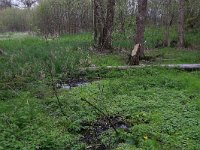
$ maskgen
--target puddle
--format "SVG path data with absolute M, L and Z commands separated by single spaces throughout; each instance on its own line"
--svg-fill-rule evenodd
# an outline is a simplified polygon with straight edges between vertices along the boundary
M 72 85 L 63 83 L 57 83 L 56 86 L 58 88 L 66 90 L 69 90 L 75 87 L 79 87 L 84 86 L 89 84 L 89 82 L 86 82 L 82 83 L 77 83 Z
M 130 127 L 130 125 L 122 117 L 118 116 L 108 116 L 110 117 L 103 117 L 98 119 L 94 122 L 83 122 L 80 124 L 84 127 L 83 128 L 81 131 L 81 132 L 83 136 L 82 141 L 86 143 L 88 146 L 87 150 L 88 149 L 93 150 L 104 150 L 109 149 L 107 146 L 102 143 L 101 142 L 101 135 L 105 132 L 110 129 L 113 129 L 109 121 L 109 120 L 113 123 L 112 124 L 117 130 L 117 128 L 120 129 L 120 128 L 128 132 Z M 109 119 L 110 120 L 106 119 L 109 118 Z
M 88 85 L 95 81 L 99 80 L 97 79 L 88 80 L 84 79 L 70 79 L 72 80 L 64 81 L 60 81 L 60 82 L 56 84 L 56 87 L 60 89 L 69 90 L 76 87 L 80 87 Z

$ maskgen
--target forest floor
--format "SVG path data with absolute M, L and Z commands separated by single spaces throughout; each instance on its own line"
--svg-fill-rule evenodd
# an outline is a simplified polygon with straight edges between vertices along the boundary
M 181 70 L 162 68 L 158 67 L 138 68 L 126 70 L 104 70 L 79 72 L 79 68 L 94 66 L 121 66 L 126 65 L 127 57 L 125 54 L 118 51 L 110 54 L 97 54 L 91 50 L 92 38 L 92 34 L 86 34 L 63 36 L 58 39 L 46 41 L 38 37 L 24 36 L 17 38 L 12 38 L 12 34 L 8 37 L 3 37 L 0 42 L 0 48 L 2 52 L 0 55 L 0 149 L 89 149 L 93 150 L 98 149 L 102 150 L 109 149 L 123 150 L 138 149 L 200 149 L 200 71 L 193 71 L 189 72 Z M 153 60 L 142 62 L 144 64 L 200 64 L 200 50 L 182 50 L 174 48 L 165 48 L 151 49 L 145 52 L 147 56 L 152 56 Z M 114 43 L 117 49 L 128 49 L 131 45 L 125 46 L 121 41 L 118 43 Z

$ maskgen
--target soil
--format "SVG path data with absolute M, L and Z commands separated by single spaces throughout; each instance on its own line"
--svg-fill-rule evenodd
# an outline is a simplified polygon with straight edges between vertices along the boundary
M 83 136 L 82 141 L 88 145 L 87 148 L 87 149 L 92 150 L 106 150 L 110 148 L 106 147 L 101 141 L 101 135 L 105 132 L 110 129 L 113 129 L 113 125 L 115 129 L 119 128 L 123 129 L 128 132 L 130 127 L 130 125 L 123 117 L 119 116 L 110 116 L 104 117 L 106 116 L 99 118 L 94 122 L 83 122 L 81 123 L 83 127 L 81 131 L 81 132 Z

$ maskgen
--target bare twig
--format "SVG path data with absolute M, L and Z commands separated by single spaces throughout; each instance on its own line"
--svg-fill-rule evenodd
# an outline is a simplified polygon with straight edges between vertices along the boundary
M 58 105 L 63 116 L 67 116 L 66 115 L 62 107 L 63 105 L 61 102 L 59 97 L 58 94 L 57 90 L 55 86 L 54 77 L 52 70 L 52 64 L 50 67 L 50 63 L 49 65 L 46 66 L 48 66 L 51 79 L 51 83 L 54 94 L 57 100 Z M 53 63 L 51 62 L 50 62 L 51 64 Z
M 117 135 L 118 133 L 118 132 L 116 128 L 113 124 L 112 121 L 103 111 L 93 104 L 86 99 L 85 98 L 81 98 L 81 100 L 85 102 L 95 109 L 98 114 L 105 116 L 108 121 L 110 125 L 114 130 L 116 133 Z

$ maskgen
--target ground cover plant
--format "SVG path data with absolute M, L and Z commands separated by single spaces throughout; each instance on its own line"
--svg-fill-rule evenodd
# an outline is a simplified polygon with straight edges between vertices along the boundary
M 200 110 L 199 106 L 200 102 L 200 72 L 196 71 L 188 72 L 179 70 L 155 67 L 132 69 L 123 71 L 117 70 L 103 70 L 83 72 L 78 72 L 79 68 L 91 66 L 112 66 L 126 65 L 126 55 L 118 55 L 118 52 L 106 54 L 95 55 L 96 52 L 90 50 L 92 43 L 92 34 L 80 34 L 76 35 L 63 36 L 53 40 L 47 40 L 37 37 L 24 37 L 16 39 L 5 39 L 0 41 L 0 47 L 3 53 L 0 57 L 1 78 L 0 85 L 0 149 L 118 149 L 184 149 L 199 149 L 200 137 L 199 119 Z M 163 63 L 200 63 L 198 50 L 193 51 L 174 49 L 176 48 L 162 48 L 160 49 L 147 51 L 145 55 L 150 56 L 156 59 L 144 63 L 156 64 Z M 75 79 L 84 80 L 88 83 L 78 87 L 74 87 L 69 90 L 61 88 L 55 88 L 57 83 L 62 82 L 76 82 Z
M 194 0 L 0 0 L 0 150 L 137 150 L 200 150 L 200 145 L 200 20 L 200 0 Z

